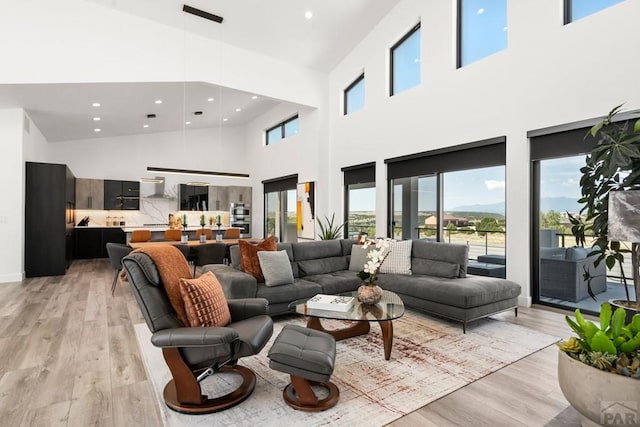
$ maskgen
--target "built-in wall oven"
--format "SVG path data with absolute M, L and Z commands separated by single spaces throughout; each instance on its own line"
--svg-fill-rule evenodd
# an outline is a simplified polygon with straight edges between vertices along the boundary
M 231 227 L 239 228 L 241 229 L 240 234 L 240 238 L 247 238 L 251 237 L 251 226 L 249 222 L 231 222 Z
M 231 203 L 230 212 L 230 223 L 231 227 L 236 227 L 241 229 L 240 236 L 242 238 L 247 238 L 251 237 L 251 210 L 249 204 L 239 203 Z

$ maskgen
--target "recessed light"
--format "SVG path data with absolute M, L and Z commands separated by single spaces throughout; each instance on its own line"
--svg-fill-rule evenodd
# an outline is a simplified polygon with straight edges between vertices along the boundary
M 228 121 L 228 118 L 223 118 L 223 120 L 224 122 Z
M 150 126 L 148 124 L 144 124 L 143 127 L 143 128 L 147 128 Z
M 100 107 L 101 105 L 100 103 L 96 102 L 92 103 L 92 106 L 95 107 Z
M 214 101 L 214 98 L 208 98 L 207 101 L 210 102 Z
M 241 110 L 241 108 L 236 108 L 235 110 L 236 112 L 240 112 Z
M 100 128 L 96 128 L 95 127 L 94 132 L 101 132 L 101 129 Z
M 93 117 L 93 121 L 99 121 L 102 119 L 99 117 Z
M 190 125 L 192 123 L 190 121 L 186 121 L 185 123 L 186 125 Z
M 311 19 L 313 16 L 313 12 L 311 11 L 306 11 L 304 16 L 305 16 L 306 19 Z
M 161 100 L 157 100 L 156 99 L 155 104 L 162 104 L 163 101 Z
M 258 96 L 257 95 L 253 95 L 251 98 L 251 99 L 255 99 L 254 100 L 258 98 Z

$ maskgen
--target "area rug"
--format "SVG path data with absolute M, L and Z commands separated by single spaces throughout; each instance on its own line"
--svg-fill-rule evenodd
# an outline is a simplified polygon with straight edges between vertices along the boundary
M 332 380 L 340 389 L 340 400 L 334 408 L 318 413 L 304 413 L 288 407 L 282 399 L 282 390 L 289 381 L 288 375 L 270 369 L 267 354 L 272 342 L 285 324 L 290 323 L 304 325 L 304 318 L 289 316 L 275 319 L 273 337 L 259 355 L 240 359 L 239 364 L 253 369 L 257 376 L 255 392 L 244 402 L 223 412 L 198 416 L 181 414 L 168 409 L 162 399 L 162 390 L 171 377 L 160 351 L 149 342 L 151 334 L 145 324 L 134 325 L 146 369 L 154 389 L 164 424 L 171 427 L 190 426 L 300 426 L 348 425 L 353 426 L 377 426 L 386 424 L 503 367 L 556 342 L 559 338 L 537 332 L 518 325 L 490 318 L 479 320 L 469 325 L 464 335 L 459 323 L 452 323 L 408 310 L 404 316 L 394 322 L 394 340 L 390 360 L 385 362 L 380 328 L 374 323 L 369 334 L 337 342 L 336 364 Z M 202 388 L 210 396 L 229 391 L 239 383 L 236 376 L 217 374 L 202 381 Z M 343 326 L 340 321 L 322 321 L 329 328 Z

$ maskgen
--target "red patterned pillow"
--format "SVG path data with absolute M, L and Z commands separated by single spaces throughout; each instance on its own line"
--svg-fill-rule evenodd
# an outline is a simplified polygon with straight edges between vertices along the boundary
M 257 254 L 258 251 L 276 251 L 276 246 L 275 237 L 271 236 L 256 245 L 255 245 L 243 240 L 239 240 L 240 263 L 243 271 L 254 276 L 258 283 L 264 283 L 265 281 Z
M 188 320 L 191 327 L 219 327 L 228 325 L 231 321 L 231 317 L 227 302 L 220 283 L 212 272 L 208 272 L 195 279 L 180 279 L 180 291 L 183 299 Z

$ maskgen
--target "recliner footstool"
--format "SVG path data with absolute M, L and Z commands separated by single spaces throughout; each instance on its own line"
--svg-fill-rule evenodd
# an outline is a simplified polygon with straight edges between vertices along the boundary
M 295 409 L 306 411 L 322 411 L 335 406 L 339 398 L 339 389 L 330 380 L 334 367 L 336 352 L 336 345 L 334 337 L 327 333 L 295 325 L 286 325 L 277 337 L 268 354 L 270 367 L 275 370 L 290 374 L 292 380 L 283 391 L 283 397 L 286 403 Z M 310 385 L 318 385 L 323 387 L 328 391 L 328 395 L 323 399 L 319 399 Z

